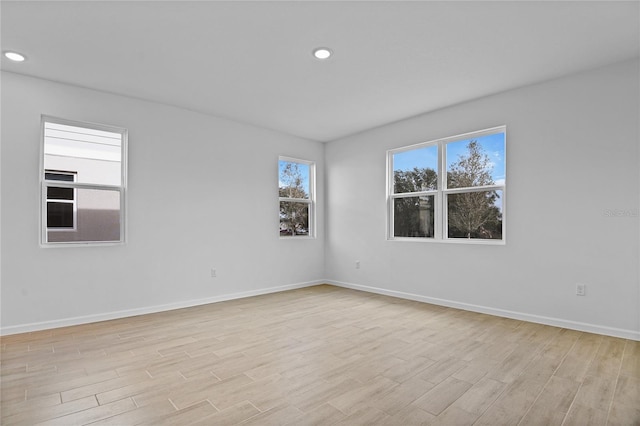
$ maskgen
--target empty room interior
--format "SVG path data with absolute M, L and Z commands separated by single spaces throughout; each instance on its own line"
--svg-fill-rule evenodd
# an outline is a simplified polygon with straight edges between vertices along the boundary
M 640 1 L 7 1 L 0 2 L 1 36 L 1 341 L 1 424 L 6 425 L 590 425 L 640 425 Z

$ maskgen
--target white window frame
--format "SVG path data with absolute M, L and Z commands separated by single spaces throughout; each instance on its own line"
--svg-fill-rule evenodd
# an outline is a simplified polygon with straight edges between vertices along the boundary
M 48 191 L 45 195 L 46 199 L 46 207 L 48 210 L 48 203 L 58 203 L 73 204 L 73 223 L 72 227 L 57 227 L 49 228 L 47 225 L 47 232 L 73 231 L 77 231 L 77 192 L 75 188 L 73 190 L 73 200 L 55 199 L 48 199 Z M 56 174 L 73 176 L 74 183 L 76 179 L 76 173 L 71 171 L 51 170 L 44 170 L 45 174 Z M 63 181 L 51 180 L 58 182 L 66 182 L 68 181 Z
M 387 240 L 396 241 L 441 242 L 449 243 L 502 245 L 506 244 L 506 178 L 507 160 L 506 125 L 495 127 L 416 144 L 389 150 L 387 152 Z M 505 178 L 504 183 L 491 185 L 459 188 L 447 188 L 447 169 L 446 146 L 450 143 L 482 137 L 498 133 L 505 133 Z M 478 192 L 482 191 L 502 191 L 501 201 L 502 205 L 502 239 L 458 238 L 448 238 L 447 196 L 451 194 Z M 429 146 L 438 146 L 437 177 L 437 190 L 432 190 L 407 193 L 394 193 L 394 169 L 393 158 L 394 154 L 423 148 Z M 422 196 L 434 196 L 434 237 L 394 237 L 394 200 L 400 198 Z
M 280 211 L 279 206 L 280 202 L 287 202 L 304 203 L 309 205 L 309 227 L 307 235 L 279 235 L 280 239 L 314 239 L 316 236 L 316 206 L 315 195 L 316 191 L 315 187 L 316 177 L 316 171 L 315 162 L 301 159 L 283 156 L 278 156 L 278 181 L 280 177 L 279 168 L 280 161 L 293 162 L 309 166 L 309 199 L 282 197 L 278 197 L 278 211 Z
M 107 125 L 70 120 L 46 115 L 42 115 L 41 120 L 40 167 L 39 171 L 41 196 L 40 211 L 40 247 L 49 247 L 97 246 L 125 244 L 126 240 L 126 201 L 127 173 L 128 131 L 124 128 Z M 93 184 L 50 180 L 45 179 L 45 169 L 44 165 L 45 153 L 45 123 L 53 123 L 121 134 L 121 176 L 120 185 Z M 74 189 L 74 203 L 77 203 L 77 190 L 82 189 L 119 191 L 120 205 L 119 217 L 120 227 L 120 236 L 118 241 L 84 241 L 48 242 L 47 212 L 47 192 L 48 187 L 70 188 Z M 77 230 L 76 208 L 74 204 L 74 230 Z M 67 228 L 62 228 L 58 231 L 73 231 Z

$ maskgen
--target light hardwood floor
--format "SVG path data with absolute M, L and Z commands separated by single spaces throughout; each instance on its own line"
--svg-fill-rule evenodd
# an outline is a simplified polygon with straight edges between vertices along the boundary
M 309 288 L 124 319 L 4 337 L 1 341 L 1 392 L 2 424 L 101 425 L 236 425 L 544 425 L 640 425 L 640 342 L 602 336 L 474 313 L 323 285 Z

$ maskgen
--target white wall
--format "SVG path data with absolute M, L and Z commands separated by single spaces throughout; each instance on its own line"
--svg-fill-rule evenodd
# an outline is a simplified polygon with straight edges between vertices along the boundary
M 639 63 L 633 61 L 495 95 L 403 121 L 330 143 L 326 146 L 327 204 L 327 229 L 326 262 L 327 278 L 338 284 L 508 316 L 640 339 L 639 230 Z M 507 244 L 502 246 L 387 241 L 385 234 L 385 150 L 486 128 L 507 124 Z M 582 298 L 575 295 L 576 283 L 587 283 L 587 295 Z M 616 209 L 632 214 L 613 218 L 606 211 Z M 361 261 L 361 269 L 355 269 L 355 260 Z
M 242 124 L 166 106 L 2 72 L 1 229 L 1 326 L 4 334 L 120 316 L 262 292 L 328 279 L 338 284 L 520 318 L 640 339 L 639 216 L 612 217 L 607 211 L 637 212 L 640 205 L 639 65 L 637 60 L 488 97 L 396 123 L 325 145 Z M 385 150 L 503 124 L 507 124 L 507 245 L 493 246 L 385 241 Z M 39 168 L 41 114 L 129 128 L 128 243 L 120 246 L 60 248 L 39 248 Z M 278 239 L 277 164 L 278 154 L 318 162 L 318 239 Z M 587 283 L 587 297 L 575 297 L 575 283 Z M 210 268 L 216 267 L 219 277 L 211 279 Z
M 324 148 L 322 144 L 230 121 L 158 104 L 2 72 L 2 170 L 2 255 L 2 332 L 11 333 L 222 299 L 230 295 L 258 293 L 316 281 L 324 278 L 324 176 Z M 39 186 L 40 124 L 41 114 L 74 120 L 124 127 L 129 130 L 128 242 L 124 245 L 98 247 L 44 248 L 39 247 Z M 318 177 L 318 239 L 279 239 L 277 162 L 280 155 L 316 161 Z M 216 268 L 218 277 L 211 278 L 210 268 Z

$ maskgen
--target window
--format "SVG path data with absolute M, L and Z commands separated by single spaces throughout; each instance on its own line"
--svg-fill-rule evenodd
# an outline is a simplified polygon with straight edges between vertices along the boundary
M 314 237 L 315 209 L 314 191 L 315 181 L 315 164 L 309 161 L 280 157 L 279 162 L 279 209 L 280 224 L 279 228 L 280 236 L 285 237 L 305 236 Z
M 505 219 L 506 155 L 505 126 L 485 130 L 388 151 L 388 239 L 418 239 L 434 241 L 505 242 Z
M 75 200 L 75 189 L 71 188 L 63 188 L 48 186 L 46 194 L 47 224 L 48 230 L 75 230 L 77 219 L 77 212 Z M 45 170 L 45 180 L 51 180 L 67 182 L 75 182 L 75 172 L 69 172 Z
M 41 178 L 42 206 L 42 241 L 44 245 L 103 243 L 124 242 L 124 209 L 126 181 L 126 148 L 127 134 L 126 130 L 108 126 L 80 123 L 49 117 L 42 117 L 43 134 Z

